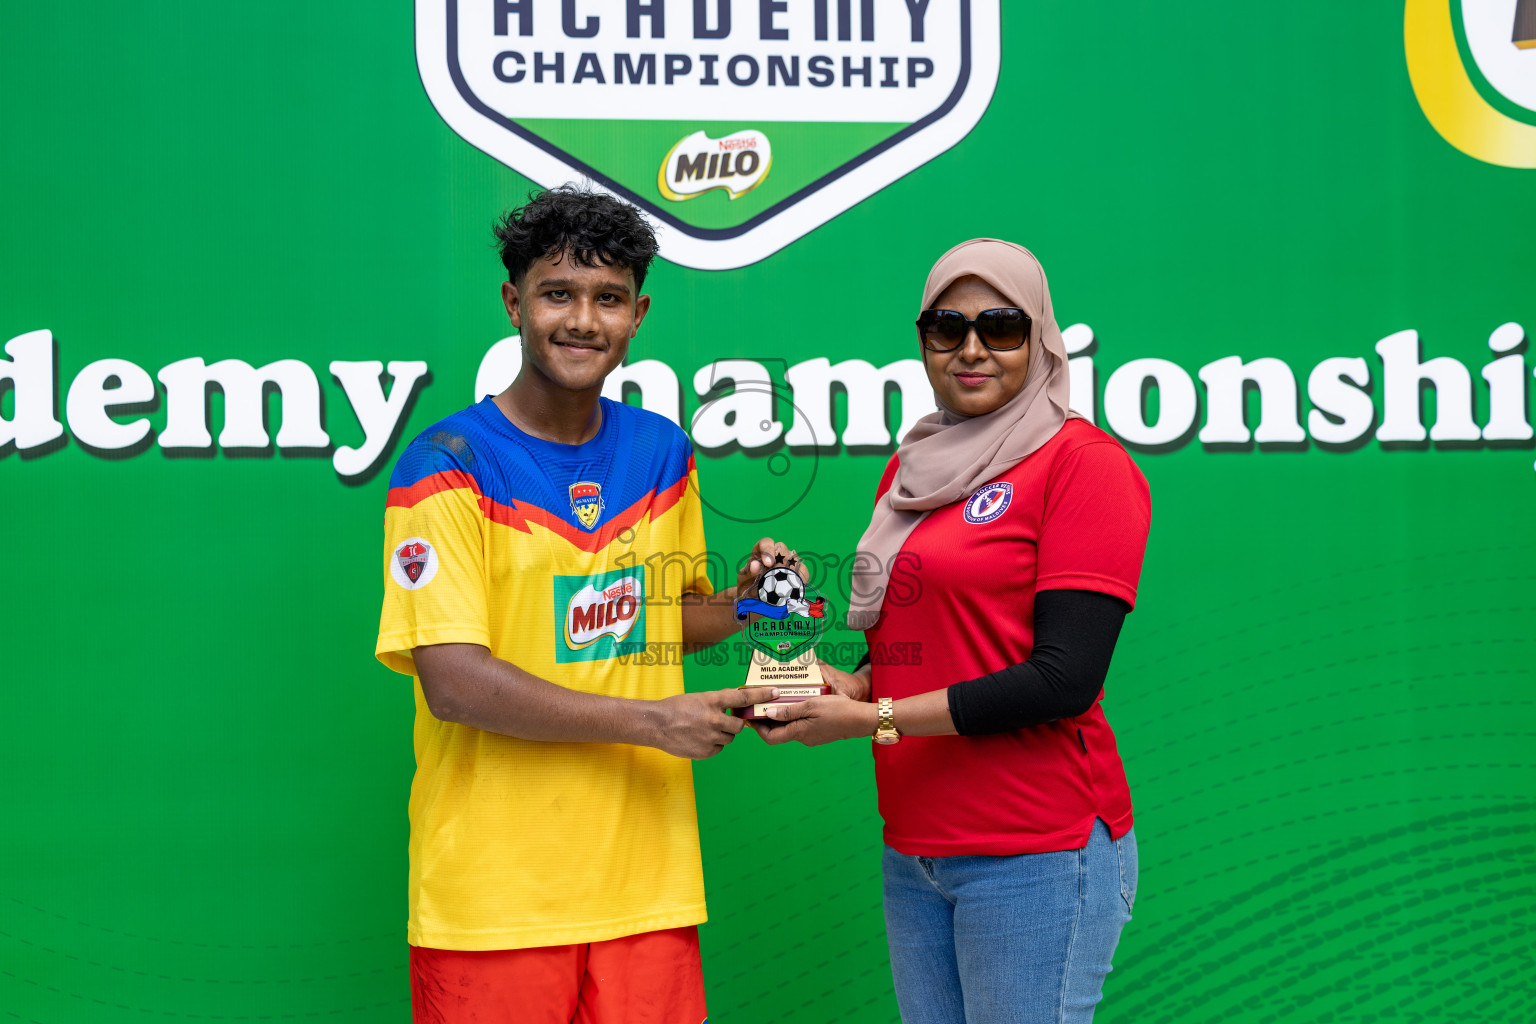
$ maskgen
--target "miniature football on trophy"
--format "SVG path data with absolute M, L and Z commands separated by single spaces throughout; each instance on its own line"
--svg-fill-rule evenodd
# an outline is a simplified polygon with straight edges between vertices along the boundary
M 824 598 L 793 569 L 786 566 L 769 567 L 745 588 L 735 604 L 736 618 L 744 624 L 743 634 L 752 651 L 744 686 L 774 686 L 780 693 L 775 700 L 737 709 L 734 714 L 747 719 L 764 718 L 768 705 L 793 703 L 833 692 L 823 680 L 814 651 L 829 621 L 830 609 Z

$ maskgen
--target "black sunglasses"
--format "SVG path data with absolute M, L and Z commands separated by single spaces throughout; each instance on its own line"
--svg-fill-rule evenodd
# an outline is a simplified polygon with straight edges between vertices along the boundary
M 952 351 L 964 343 L 970 329 L 974 326 L 981 341 L 989 349 L 1000 351 L 1016 349 L 1024 344 L 1030 333 L 1031 317 L 1021 309 L 1010 306 L 981 311 L 975 319 L 968 319 L 959 311 L 947 309 L 931 309 L 923 311 L 915 323 L 923 347 L 931 351 L 940 352 Z

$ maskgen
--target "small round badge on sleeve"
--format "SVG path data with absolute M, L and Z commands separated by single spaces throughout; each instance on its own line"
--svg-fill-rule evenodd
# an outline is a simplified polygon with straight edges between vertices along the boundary
M 434 577 L 438 568 L 438 556 L 434 548 L 424 539 L 417 537 L 407 539 L 396 547 L 390 560 L 390 573 L 395 582 L 407 590 L 415 590 L 427 585 Z

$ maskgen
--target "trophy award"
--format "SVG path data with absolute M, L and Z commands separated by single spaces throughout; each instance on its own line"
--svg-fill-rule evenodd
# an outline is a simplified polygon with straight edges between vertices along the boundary
M 833 690 L 823 680 L 814 651 L 827 625 L 829 608 L 815 588 L 805 583 L 794 569 L 783 566 L 770 567 L 747 586 L 735 604 L 735 615 L 744 625 L 744 636 L 752 651 L 745 686 L 774 686 L 780 691 L 775 700 L 733 710 L 737 716 L 748 719 L 766 718 L 765 710 L 769 705 L 797 703 L 810 697 L 830 694 Z

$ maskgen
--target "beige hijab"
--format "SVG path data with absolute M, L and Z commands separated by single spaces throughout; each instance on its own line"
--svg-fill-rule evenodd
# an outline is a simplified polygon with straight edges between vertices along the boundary
M 942 255 L 927 277 L 920 309 L 927 310 L 945 289 L 964 276 L 977 276 L 1030 315 L 1029 365 L 1021 391 L 1000 409 L 970 418 L 943 407 L 916 422 L 897 449 L 899 467 L 892 485 L 876 505 L 872 519 L 859 544 L 857 566 L 870 571 L 853 573 L 851 606 L 847 618 L 850 629 L 870 629 L 878 620 L 893 561 L 908 536 L 931 511 L 961 500 L 1029 456 L 1055 435 L 1067 419 L 1079 416 L 1069 409 L 1069 378 L 1064 343 L 1054 315 L 1044 271 L 1030 251 L 1014 243 L 985 238 L 963 242 Z

